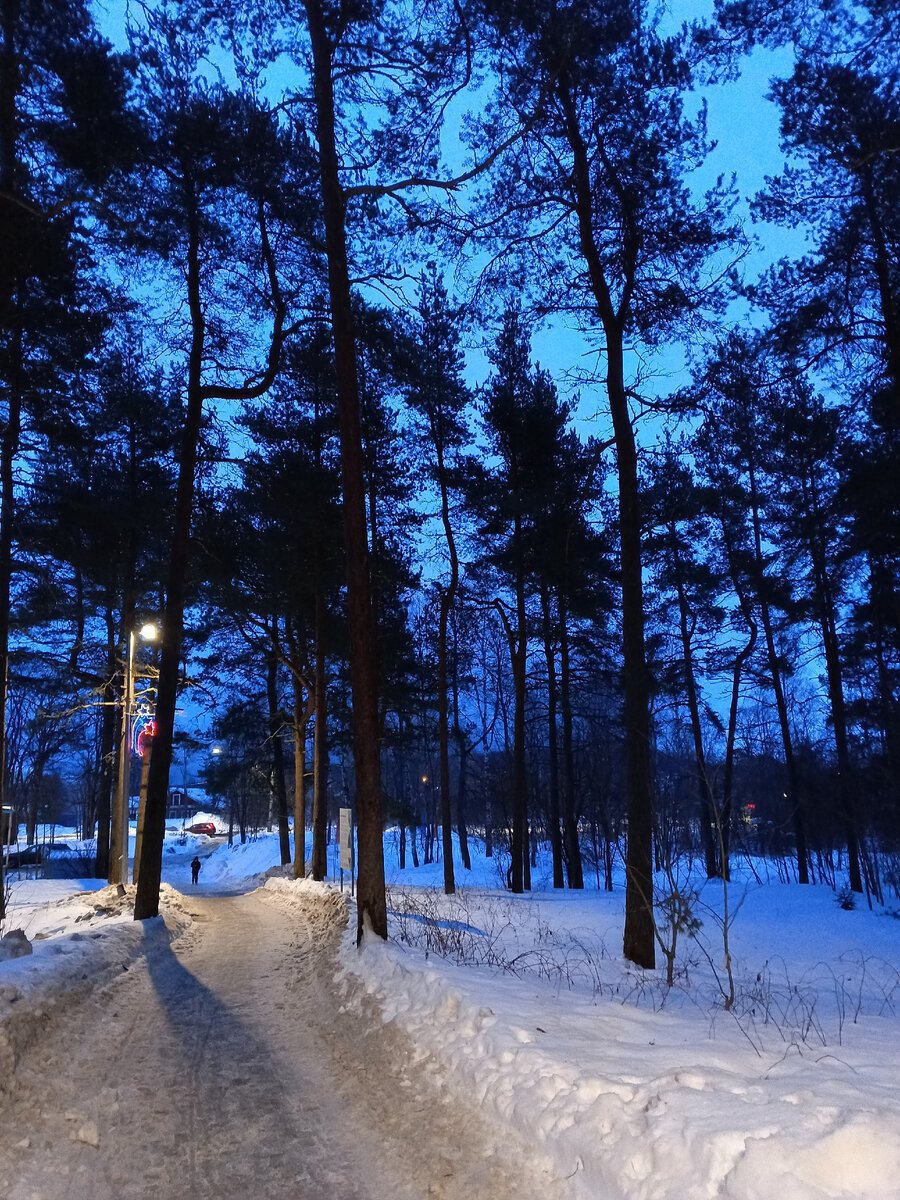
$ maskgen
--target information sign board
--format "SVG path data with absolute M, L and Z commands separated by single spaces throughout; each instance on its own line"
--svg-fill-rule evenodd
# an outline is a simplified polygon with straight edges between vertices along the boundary
M 339 813 L 339 833 L 340 855 L 340 866 L 342 870 L 353 871 L 353 835 L 352 812 L 351 808 L 340 808 Z

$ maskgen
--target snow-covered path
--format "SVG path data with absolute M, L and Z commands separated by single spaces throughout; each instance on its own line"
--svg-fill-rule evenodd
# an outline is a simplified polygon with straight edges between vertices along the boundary
M 271 892 L 236 897 L 190 896 L 184 902 L 194 921 L 172 945 L 160 921 L 146 923 L 147 951 L 111 984 L 50 1012 L 45 1029 L 19 1059 L 16 1090 L 0 1103 L 0 1195 L 6 1200 L 156 1200 L 279 1200 L 455 1200 L 489 1195 L 494 1200 L 530 1193 L 539 1181 L 523 1178 L 509 1162 L 486 1163 L 479 1116 L 439 1097 L 424 1066 L 413 1065 L 408 1049 L 388 1027 L 344 1014 L 333 981 L 333 956 L 344 918 L 339 896 L 285 906 Z

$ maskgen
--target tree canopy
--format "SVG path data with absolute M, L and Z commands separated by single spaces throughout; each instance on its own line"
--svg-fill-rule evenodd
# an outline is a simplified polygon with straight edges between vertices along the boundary
M 138 919 L 156 914 L 172 763 L 179 736 L 221 750 L 204 775 L 242 837 L 263 812 L 279 827 L 281 863 L 323 879 L 336 808 L 353 807 L 358 837 L 358 934 L 388 935 L 383 846 L 386 822 L 414 855 L 443 858 L 445 891 L 460 886 L 474 852 L 495 855 L 513 893 L 529 889 L 536 842 L 551 845 L 554 887 L 612 886 L 615 856 L 625 864 L 624 956 L 650 969 L 673 909 L 671 860 L 697 851 L 707 875 L 726 878 L 735 852 L 772 853 L 801 884 L 846 873 L 851 889 L 878 895 L 893 877 L 900 812 L 900 494 L 896 466 L 900 426 L 900 53 L 887 2 L 718 0 L 713 20 L 675 26 L 644 2 L 571 0 L 312 0 L 276 9 L 260 0 L 163 0 L 135 7 L 115 50 L 87 4 L 26 0 L 0 6 L 0 582 L 0 793 L 34 828 L 77 780 L 83 830 L 97 841 L 97 872 L 113 875 L 128 809 L 135 633 L 152 616 L 160 625 L 159 649 L 139 655 L 140 710 L 156 710 L 134 907 Z M 783 161 L 745 205 L 736 180 L 697 185 L 712 148 L 706 112 L 759 44 L 789 50 L 791 68 L 770 83 Z M 752 269 L 752 221 L 774 241 L 780 226 L 804 232 L 804 247 Z

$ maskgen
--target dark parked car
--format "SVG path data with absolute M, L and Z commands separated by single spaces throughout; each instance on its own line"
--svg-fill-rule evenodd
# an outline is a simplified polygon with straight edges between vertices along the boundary
M 9 850 L 8 855 L 4 855 L 4 863 L 9 869 L 14 870 L 26 865 L 40 865 L 43 861 L 43 849 L 39 846 L 29 846 L 21 850 Z
M 184 832 L 194 834 L 204 834 L 210 836 L 215 836 L 217 831 L 213 822 L 199 822 L 186 827 Z

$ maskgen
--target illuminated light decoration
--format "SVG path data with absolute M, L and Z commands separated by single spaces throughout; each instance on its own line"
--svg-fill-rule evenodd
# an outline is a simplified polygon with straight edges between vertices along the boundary
M 143 758 L 148 748 L 148 742 L 155 736 L 156 730 L 155 718 L 148 714 L 137 715 L 134 722 L 133 741 L 134 753 Z

